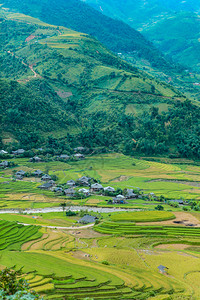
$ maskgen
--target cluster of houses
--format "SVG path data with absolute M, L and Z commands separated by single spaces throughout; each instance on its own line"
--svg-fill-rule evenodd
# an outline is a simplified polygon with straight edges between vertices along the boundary
M 72 150 L 74 150 L 74 154 L 70 156 L 66 154 L 62 154 L 58 156 L 55 157 L 56 160 L 67 160 L 74 159 L 78 160 L 81 159 L 85 159 L 85 157 L 83 153 L 87 151 L 87 149 L 83 147 L 77 147 Z M 17 156 L 24 155 L 26 151 L 25 149 L 18 149 L 16 150 L 10 152 L 10 153 L 4 150 L 0 150 L 0 155 L 10 155 Z M 30 158 L 29 162 L 41 162 L 42 160 L 42 158 L 36 155 L 34 157 Z M 41 148 L 36 149 L 41 152 L 43 152 L 43 149 Z
M 56 183 L 49 174 L 45 174 L 40 170 L 35 170 L 32 174 L 32 176 L 41 178 L 42 184 L 37 188 L 44 190 L 50 190 L 54 192 L 59 194 L 63 194 L 69 198 L 76 198 L 78 195 L 80 198 L 84 197 L 84 198 L 88 197 L 92 194 L 95 194 L 113 196 L 113 200 L 109 200 L 114 204 L 126 204 L 128 199 L 135 199 L 143 196 L 134 193 L 133 189 L 127 189 L 125 195 L 119 194 L 116 195 L 116 191 L 114 187 L 109 186 L 104 187 L 99 183 L 93 181 L 95 180 L 89 177 L 84 176 L 75 181 L 76 180 L 72 180 L 72 179 L 66 182 L 67 188 L 62 187 L 56 185 Z M 26 175 L 26 171 L 20 170 L 15 173 L 15 179 L 22 180 Z

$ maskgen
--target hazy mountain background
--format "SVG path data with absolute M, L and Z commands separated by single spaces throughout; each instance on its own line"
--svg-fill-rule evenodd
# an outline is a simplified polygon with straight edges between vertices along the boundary
M 200 34 L 200 19 L 198 15 L 200 8 L 200 1 L 194 1 L 190 0 L 182 1 L 162 1 L 156 0 L 142 1 L 128 0 L 124 2 L 116 0 L 86 0 L 86 2 L 105 14 L 117 19 L 120 19 L 141 32 L 148 40 L 153 42 L 156 47 L 169 56 L 176 62 L 192 68 L 199 72 L 200 46 L 199 42 Z

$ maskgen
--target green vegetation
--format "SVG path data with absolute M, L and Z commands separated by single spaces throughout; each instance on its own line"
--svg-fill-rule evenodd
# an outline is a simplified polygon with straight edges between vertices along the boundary
M 198 228 L 190 228 L 170 226 L 138 226 L 132 223 L 112 222 L 104 222 L 100 224 L 95 226 L 95 230 L 102 233 L 110 234 L 129 235 L 138 235 L 147 236 L 147 237 L 152 235 L 158 237 L 163 236 L 172 237 L 176 236 L 199 237 L 200 235 L 200 229 Z
M 173 219 L 176 217 L 170 212 L 163 212 L 149 211 L 147 212 L 130 212 L 113 214 L 111 217 L 111 220 L 115 222 L 122 222 L 126 221 L 131 222 L 152 222 L 168 220 Z
M 5 101 L 7 107 L 6 114 L 3 115 L 4 125 L 2 133 L 6 139 L 12 136 L 9 132 L 13 134 L 22 147 L 32 147 L 42 143 L 50 133 L 58 138 L 49 140 L 47 147 L 62 150 L 69 150 L 69 145 L 73 147 L 77 143 L 87 147 L 110 147 L 110 149 L 123 150 L 128 154 L 133 147 L 131 143 L 133 138 L 138 142 L 137 151 L 151 153 L 162 153 L 167 152 L 172 140 L 173 129 L 171 135 L 166 140 L 166 131 L 165 124 L 171 118 L 177 118 L 179 106 L 188 106 L 198 114 L 198 110 L 190 104 L 178 102 L 184 99 L 177 90 L 168 85 L 155 80 L 147 74 L 138 70 L 111 53 L 96 40 L 86 35 L 61 27 L 52 26 L 25 15 L 8 13 L 1 9 L 2 20 L 0 24 L 1 30 L 2 47 L 3 51 L 0 54 L 5 65 L 1 76 L 16 80 L 21 83 L 8 83 L 2 80 L 2 106 Z M 145 120 L 142 114 L 133 116 L 129 108 L 139 106 L 150 108 L 150 112 Z M 167 112 L 163 117 L 153 106 L 167 104 L 168 108 L 172 108 L 173 113 Z M 10 69 L 6 67 L 10 65 L 10 59 L 15 69 L 15 74 L 11 74 Z M 185 126 L 192 131 L 193 123 L 188 127 L 184 119 Z M 20 65 L 28 71 L 21 73 Z M 10 101 L 13 92 L 16 102 Z M 154 129 L 146 125 L 150 121 Z M 35 118 L 30 118 L 33 111 Z M 30 119 L 32 120 L 31 124 L 26 121 Z M 13 31 L 18 36 L 17 41 Z M 28 76 L 31 70 L 33 76 Z M 159 135 L 153 134 L 159 130 Z M 40 114 L 36 102 L 40 107 Z M 23 118 L 26 111 L 26 120 Z M 141 127 L 141 118 L 144 122 Z M 41 102 L 43 98 L 46 102 Z M 125 150 L 123 145 L 127 145 Z
M 53 1 L 46 2 L 45 0 L 37 1 L 36 4 L 25 1 L 22 2 L 18 0 L 13 1 L 7 0 L 4 6 L 13 9 L 18 12 L 38 18 L 47 23 L 59 26 L 64 26 L 80 32 L 89 34 L 95 37 L 107 47 L 116 53 L 123 52 L 130 52 L 135 53 L 135 57 L 141 57 L 158 68 L 166 70 L 174 68 L 176 71 L 176 66 L 166 58 L 149 42 L 137 31 L 124 23 L 114 19 L 105 16 L 81 1 L 73 0 L 64 1 L 60 0 L 56 3 L 58 7 L 63 8 L 56 11 Z M 77 45 L 72 40 L 72 46 Z M 65 18 L 67 14 L 69 18 Z
M 26 241 L 37 239 L 41 237 L 41 233 L 38 231 L 38 227 L 34 226 L 25 226 L 18 224 L 15 222 L 9 222 L 1 220 L 0 221 L 0 226 L 1 230 L 0 237 L 1 238 L 0 243 L 0 250 L 6 250 L 4 249 L 15 250 L 19 250 L 21 249 L 21 245 Z
M 33 299 L 39 299 L 39 297 L 33 292 L 29 293 L 29 287 L 25 279 L 21 277 L 22 275 L 22 269 L 18 270 L 14 270 L 7 268 L 3 269 L 5 270 L 0 271 L 0 295 L 1 299 L 3 299 L 7 300 L 12 298 L 14 300 L 21 299 L 25 299 L 29 300 Z

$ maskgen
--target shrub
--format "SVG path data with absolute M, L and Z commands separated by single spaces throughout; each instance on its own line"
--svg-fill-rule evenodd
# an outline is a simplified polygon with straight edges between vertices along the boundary
M 109 265 L 109 262 L 105 260 L 101 262 L 103 263 L 101 264 L 108 265 Z
M 157 205 L 155 208 L 155 210 L 163 211 L 164 209 L 165 208 L 161 205 Z

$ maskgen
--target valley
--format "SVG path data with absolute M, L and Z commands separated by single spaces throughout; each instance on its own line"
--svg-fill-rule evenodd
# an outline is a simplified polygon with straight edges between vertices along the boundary
M 198 1 L 175 1 L 169 0 L 164 3 L 160 0 L 143 1 L 93 0 L 28 0 L 5 0 L 0 6 L 0 299 L 5 300 L 97 300 L 198 300 L 200 296 L 199 274 L 200 270 L 200 166 L 199 44 L 199 6 Z
M 30 162 L 28 158 L 9 158 L 16 166 L 1 170 L 1 204 L 0 224 L 1 228 L 0 244 L 1 254 L 0 265 L 10 267 L 15 263 L 17 268 L 23 267 L 23 273 L 32 288 L 46 299 L 83 299 L 88 297 L 95 299 L 198 299 L 199 295 L 198 284 L 193 279 L 198 272 L 198 262 L 200 245 L 199 238 L 200 219 L 198 209 L 200 190 L 198 183 L 200 167 L 192 161 L 186 160 L 166 161 L 166 158 L 158 158 L 157 162 L 134 158 L 117 154 L 108 154 L 96 156 L 86 156 L 83 160 L 61 162 L 52 160 L 51 162 Z M 78 178 L 95 178 L 103 187 L 110 186 L 126 196 L 126 189 L 133 189 L 135 194 L 124 203 L 118 204 L 112 203 L 112 193 L 105 196 L 103 192 L 93 192 L 87 197 L 70 197 L 54 191 L 58 186 L 64 190 L 71 181 L 78 182 Z M 42 179 L 28 175 L 39 169 L 44 173 L 47 168 L 50 176 L 54 176 L 56 185 L 51 190 L 38 190 Z M 85 214 L 96 218 L 95 223 L 78 223 Z M 22 179 L 15 179 L 15 174 L 21 170 L 26 172 Z M 91 191 L 92 185 L 88 187 L 86 182 L 80 186 Z M 161 265 L 167 266 L 163 272 L 157 268 Z M 183 199 L 184 204 L 180 202 L 173 202 L 177 199 Z M 156 210 L 159 204 L 163 210 Z M 78 191 L 80 187 L 76 185 L 74 189 Z M 15 235 L 11 234 L 14 229 Z

